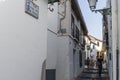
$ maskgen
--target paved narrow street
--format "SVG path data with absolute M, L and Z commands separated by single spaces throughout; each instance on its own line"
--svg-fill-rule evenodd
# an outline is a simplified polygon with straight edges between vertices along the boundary
M 82 73 L 77 79 L 78 80 L 109 80 L 108 72 L 107 69 L 103 69 L 102 72 L 101 77 L 99 77 L 98 73 L 98 69 L 92 69 L 94 68 L 91 69 L 87 70 L 89 69 L 85 69 Z

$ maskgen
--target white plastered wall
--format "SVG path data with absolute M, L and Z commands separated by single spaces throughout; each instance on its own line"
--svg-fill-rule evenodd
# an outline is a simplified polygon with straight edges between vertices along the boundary
M 35 19 L 35 18 L 25 13 L 25 0 L 5 0 L 4 2 L 0 2 L 0 64 L 1 62 L 0 71 L 0 80 L 41 80 L 41 71 L 43 62 L 46 58 L 47 50 L 47 11 L 47 0 L 40 0 L 36 2 L 39 7 L 40 12 L 39 15 L 39 19 Z

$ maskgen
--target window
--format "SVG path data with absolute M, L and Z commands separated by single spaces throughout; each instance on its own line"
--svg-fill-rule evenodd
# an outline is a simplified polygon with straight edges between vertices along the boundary
M 75 24 L 75 20 L 72 14 L 71 16 L 71 35 L 79 41 L 79 38 L 80 34 L 79 36 L 80 33 L 78 28 Z
M 72 14 L 71 17 L 71 35 L 74 36 L 74 18 Z
M 77 26 L 76 27 L 76 38 L 79 42 L 79 30 Z

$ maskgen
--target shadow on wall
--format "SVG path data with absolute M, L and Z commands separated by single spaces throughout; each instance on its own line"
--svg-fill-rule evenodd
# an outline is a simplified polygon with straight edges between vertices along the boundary
M 46 80 L 46 61 L 45 59 L 42 65 L 41 78 L 41 80 Z

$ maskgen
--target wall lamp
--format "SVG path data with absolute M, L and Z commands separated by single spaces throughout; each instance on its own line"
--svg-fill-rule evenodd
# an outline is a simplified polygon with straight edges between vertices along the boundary
M 96 13 L 99 12 L 103 15 L 111 15 L 111 8 L 105 8 L 96 10 L 96 2 L 97 4 L 98 0 L 88 0 L 89 6 L 91 10 L 91 11 Z

